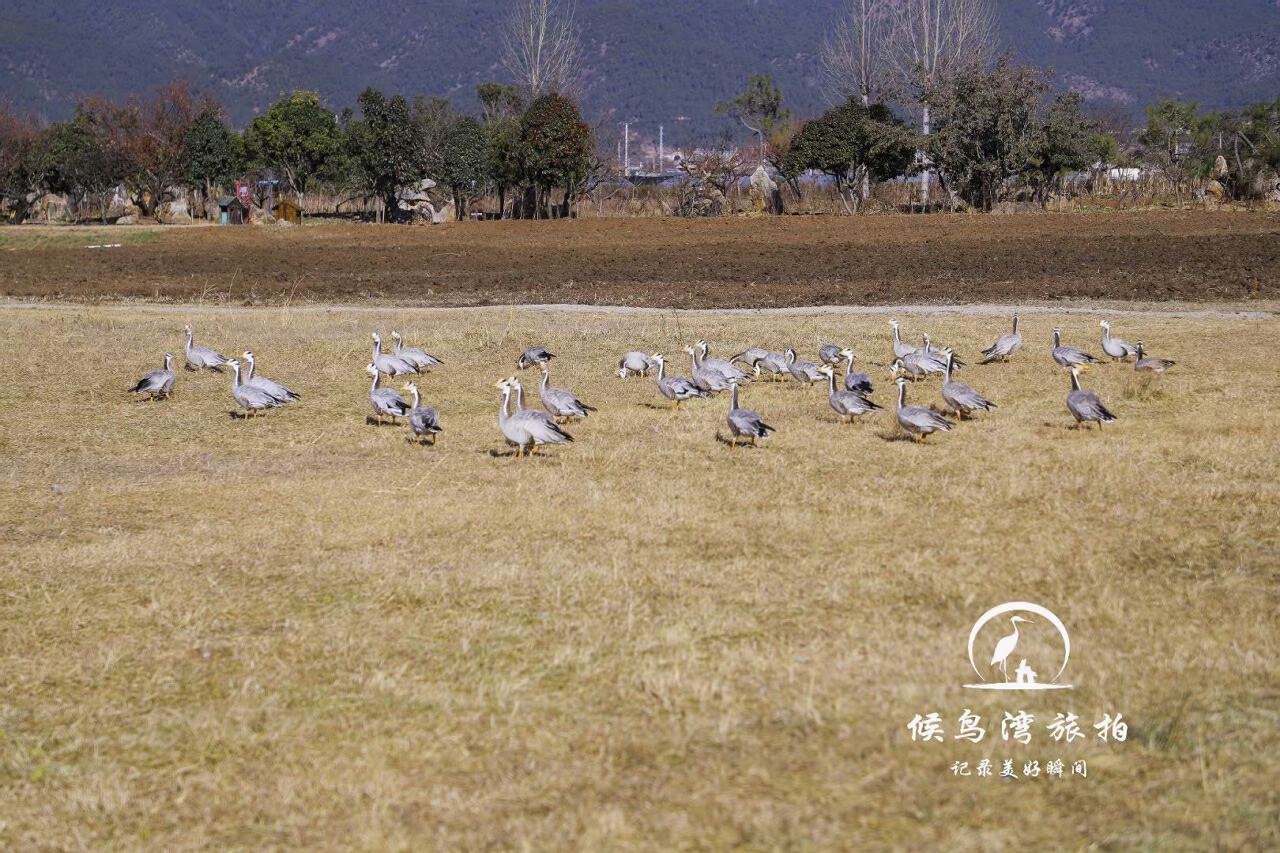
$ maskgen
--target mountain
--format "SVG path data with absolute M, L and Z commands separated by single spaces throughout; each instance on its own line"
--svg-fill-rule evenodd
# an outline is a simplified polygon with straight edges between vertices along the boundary
M 221 99 L 237 126 L 293 87 L 317 90 L 336 108 L 353 103 L 360 90 L 371 85 L 393 92 L 451 95 L 462 108 L 473 106 L 476 83 L 503 78 L 498 31 L 506 0 L 293 0 L 212 0 L 208 2 L 65 0 L 48 3 L 0 0 L 0 100 L 54 120 L 69 115 L 78 96 L 101 93 L 119 98 L 181 76 Z M 808 116 L 824 108 L 816 59 L 824 32 L 847 0 L 650 0 L 644 4 L 617 0 L 577 0 L 588 60 L 584 115 L 610 129 L 631 118 L 647 137 L 662 123 L 674 144 L 718 134 L 728 125 L 712 108 L 741 89 L 752 72 L 767 71 L 778 81 L 793 112 Z M 1003 46 L 1024 59 L 1055 68 L 1060 84 L 1134 114 L 1160 96 L 1193 99 L 1210 108 L 1233 107 L 1280 95 L 1280 0 L 1000 0 Z

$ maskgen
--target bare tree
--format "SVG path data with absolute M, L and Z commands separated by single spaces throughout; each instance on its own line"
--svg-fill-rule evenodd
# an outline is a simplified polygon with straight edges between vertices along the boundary
M 582 68 L 582 52 L 575 17 L 575 8 L 572 2 L 562 6 L 557 0 L 516 0 L 505 22 L 501 35 L 504 52 L 502 63 L 515 80 L 534 99 L 553 92 L 571 96 L 575 95 Z
M 914 90 L 922 112 L 922 133 L 927 137 L 930 132 L 930 93 L 961 64 L 990 56 L 996 45 L 998 30 L 996 13 L 990 0 L 897 0 L 891 4 L 890 57 L 894 71 L 909 91 Z M 927 206 L 929 199 L 929 174 L 926 163 L 921 182 L 922 203 Z
M 850 5 L 826 36 L 821 54 L 824 92 L 834 106 L 852 97 L 859 96 L 864 106 L 869 106 L 873 96 L 883 90 L 889 69 L 889 45 L 891 0 L 851 0 Z
M 825 39 L 821 55 L 825 92 L 834 105 L 858 96 L 864 106 L 869 106 L 874 95 L 882 94 L 887 84 L 890 61 L 892 0 L 850 0 L 850 4 Z M 869 176 L 864 171 L 860 191 L 861 202 L 870 196 Z

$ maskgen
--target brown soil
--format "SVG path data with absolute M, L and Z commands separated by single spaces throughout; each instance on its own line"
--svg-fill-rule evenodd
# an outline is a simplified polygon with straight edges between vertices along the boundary
M 349 302 L 372 299 L 431 306 L 568 303 L 689 308 L 786 307 L 806 305 L 1041 301 L 1056 298 L 1219 301 L 1280 296 L 1280 217 L 1273 214 L 1149 212 L 1136 214 L 743 219 L 697 221 L 616 219 L 551 222 L 467 223 L 432 228 L 336 224 L 299 228 L 173 228 L 117 249 L 90 251 L 71 241 L 7 248 L 0 232 L 3 295 L 17 298 L 190 300 L 211 299 L 250 303 Z

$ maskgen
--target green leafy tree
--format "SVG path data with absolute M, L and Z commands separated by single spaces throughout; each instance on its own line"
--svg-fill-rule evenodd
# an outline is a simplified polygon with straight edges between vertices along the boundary
M 486 154 L 489 177 L 498 196 L 499 217 L 506 217 L 506 196 L 509 191 L 519 186 L 523 175 L 523 166 L 521 161 L 523 128 L 520 118 L 493 119 L 485 125 L 486 139 Z
M 527 106 L 524 92 L 518 87 L 497 82 L 486 82 L 478 85 L 476 90 L 481 106 L 481 121 L 486 124 L 495 120 L 518 118 Z
M 53 167 L 47 181 L 51 191 L 68 195 L 75 199 L 77 210 L 92 198 L 96 198 L 100 218 L 105 222 L 107 194 L 121 182 L 123 175 L 114 167 L 104 140 L 96 133 L 90 116 L 79 110 L 73 119 L 53 125 L 49 130 L 49 141 Z
M 1096 125 L 1082 113 L 1083 97 L 1080 93 L 1070 92 L 1056 96 L 1044 112 L 1039 152 L 1033 157 L 1035 167 L 1029 176 L 1037 186 L 1040 199 L 1044 203 L 1046 190 L 1051 186 L 1060 186 L 1068 173 L 1085 169 L 1099 161 L 1101 141 L 1096 132 Z M 1114 139 L 1106 137 L 1114 144 Z
M 327 160 L 340 150 L 342 140 L 335 115 L 321 103 L 319 96 L 312 92 L 296 91 L 271 105 L 267 112 L 254 118 L 244 133 L 245 158 L 255 167 L 276 171 L 303 200 L 312 178 L 323 171 Z
M 477 86 L 477 96 L 480 101 L 483 126 L 486 139 L 486 153 L 488 178 L 498 196 L 498 216 L 506 216 L 506 196 L 508 191 L 518 186 L 522 176 L 521 154 L 522 116 L 526 105 L 523 91 L 517 87 L 489 81 Z
M 460 117 L 449 99 L 436 96 L 423 97 L 419 95 L 414 102 L 412 112 L 413 121 L 418 135 L 419 156 L 427 175 L 433 178 L 441 165 L 446 144 L 456 122 Z
M 357 154 L 372 191 L 383 199 L 387 211 L 394 217 L 398 214 L 397 192 L 402 187 L 421 180 L 425 172 L 420 129 L 413 119 L 408 103 L 402 95 L 389 98 L 376 89 L 368 87 L 357 99 L 362 112 L 364 127 L 360 139 L 362 146 Z
M 1198 143 L 1203 141 L 1197 103 L 1185 103 L 1172 100 L 1164 100 L 1146 110 L 1147 124 L 1140 138 L 1143 154 L 1148 163 L 1162 173 L 1173 186 L 1178 207 L 1182 206 L 1182 192 L 1187 182 L 1203 166 Z
M 971 206 L 990 211 L 1010 178 L 1039 176 L 1043 165 L 1045 131 L 1040 106 L 1050 87 L 1044 70 L 1014 63 L 1004 56 L 990 72 L 976 61 L 960 69 L 930 96 L 937 130 L 926 141 L 926 148 L 947 190 L 960 196 Z
M 348 107 L 341 112 L 339 120 L 340 143 L 337 150 L 326 162 L 318 178 L 340 192 L 350 193 L 355 197 L 367 198 L 373 194 L 372 179 L 365 170 L 363 154 L 369 146 L 368 125 L 356 115 L 355 109 Z M 343 201 L 338 201 L 339 211 Z
M 484 130 L 476 118 L 462 117 L 456 121 L 446 139 L 439 167 L 435 174 L 437 182 L 449 188 L 454 201 L 456 217 L 460 222 L 465 218 L 470 201 L 485 192 L 489 177 L 488 142 Z
M 765 140 L 790 121 L 790 112 L 783 107 L 783 95 L 769 74 L 756 74 L 751 77 L 745 90 L 727 102 L 717 105 L 716 112 L 734 118 L 759 138 L 759 159 L 762 164 L 765 156 L 764 147 Z
M 850 209 L 845 195 L 853 186 L 858 188 L 857 203 L 865 202 L 863 186 L 902 174 L 910 168 L 914 154 L 915 137 L 906 124 L 882 103 L 864 104 L 856 94 L 843 104 L 830 110 L 818 119 L 805 123 L 793 137 L 782 160 L 781 172 L 792 179 L 808 170 L 816 170 L 834 177 L 843 203 Z
M 1243 110 L 1212 113 L 1199 120 L 1199 134 L 1207 148 L 1203 159 L 1206 167 L 1211 157 L 1215 162 L 1210 170 L 1213 178 L 1219 180 L 1232 197 L 1250 200 L 1264 196 L 1280 183 L 1280 102 L 1278 98 L 1275 102 L 1250 105 Z
M 203 109 L 196 118 L 188 132 L 185 141 L 189 182 L 201 191 L 203 201 L 202 208 L 207 212 L 208 202 L 213 193 L 213 188 L 229 186 L 239 171 L 243 153 L 243 145 L 240 137 L 224 124 L 220 112 L 214 109 Z
M 537 99 L 529 106 L 522 120 L 521 157 L 525 178 L 541 198 L 535 207 L 536 215 L 542 215 L 543 206 L 554 188 L 563 188 L 562 215 L 569 215 L 576 188 L 585 180 L 592 165 L 593 139 L 590 126 L 582 120 L 577 105 L 569 98 L 553 93 Z

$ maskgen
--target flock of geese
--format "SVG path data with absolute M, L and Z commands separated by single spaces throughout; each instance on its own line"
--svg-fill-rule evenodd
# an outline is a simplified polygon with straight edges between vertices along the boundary
M 732 448 L 741 442 L 753 445 L 776 431 L 757 412 L 739 406 L 739 387 L 754 380 L 786 381 L 787 377 L 806 386 L 826 383 L 830 407 L 844 424 L 884 408 L 870 399 L 874 385 L 868 374 L 854 370 L 856 355 L 850 347 L 831 344 L 820 346 L 817 362 L 800 359 L 793 348 L 780 352 L 754 347 L 725 360 L 711 357 L 708 341 L 700 340 L 682 349 L 690 358 L 690 376 L 668 375 L 664 354 L 629 351 L 618 362 L 617 375 L 622 378 L 647 377 L 655 369 L 657 391 L 677 409 L 682 402 L 729 392 L 727 421 Z M 890 320 L 893 358 L 889 368 L 898 390 L 895 412 L 898 424 L 914 441 L 922 442 L 935 432 L 949 432 L 955 424 L 979 412 L 989 412 L 997 405 L 953 376 L 966 365 L 949 346 L 936 347 L 926 333 L 919 348 L 903 341 L 898 321 Z M 557 356 L 538 345 L 524 351 L 515 363 L 518 370 L 536 367 L 542 372 L 538 390 L 543 409 L 524 407 L 524 388 L 515 374 L 494 385 L 501 395 L 498 417 L 499 432 L 520 458 L 546 445 L 564 445 L 575 440 L 563 427 L 598 410 L 582 402 L 571 390 L 550 385 L 550 361 Z M 435 444 L 442 429 L 439 411 L 423 404 L 415 381 L 403 386 L 411 400 L 382 383 L 382 377 L 395 378 L 421 373 L 444 363 L 424 350 L 405 346 L 401 334 L 392 331 L 393 351 L 383 352 L 381 335 L 374 333 L 371 359 L 365 368 L 371 379 L 369 401 L 379 427 L 385 419 L 405 418 L 416 442 Z M 231 396 L 248 421 L 266 409 L 279 408 L 301 397 L 287 386 L 257 374 L 254 353 L 245 350 L 242 361 L 195 344 L 192 328 L 187 325 L 184 354 L 186 371 L 232 369 Z M 1054 328 L 1052 361 L 1070 371 L 1071 389 L 1065 399 L 1075 427 L 1113 422 L 1117 418 L 1095 392 L 1081 388 L 1080 373 L 1103 361 L 1080 348 L 1062 344 L 1060 329 Z M 1102 352 L 1114 362 L 1132 362 L 1135 371 L 1162 373 L 1176 362 L 1147 356 L 1141 339 L 1133 344 L 1112 336 L 1109 322 L 1102 319 Z M 129 391 L 153 401 L 172 397 L 177 376 L 172 353 L 164 353 L 162 368 L 147 373 Z M 1023 348 L 1017 313 L 1011 330 L 982 352 L 982 364 L 1007 362 Z M 943 411 L 906 403 L 906 384 L 924 381 L 940 376 Z

